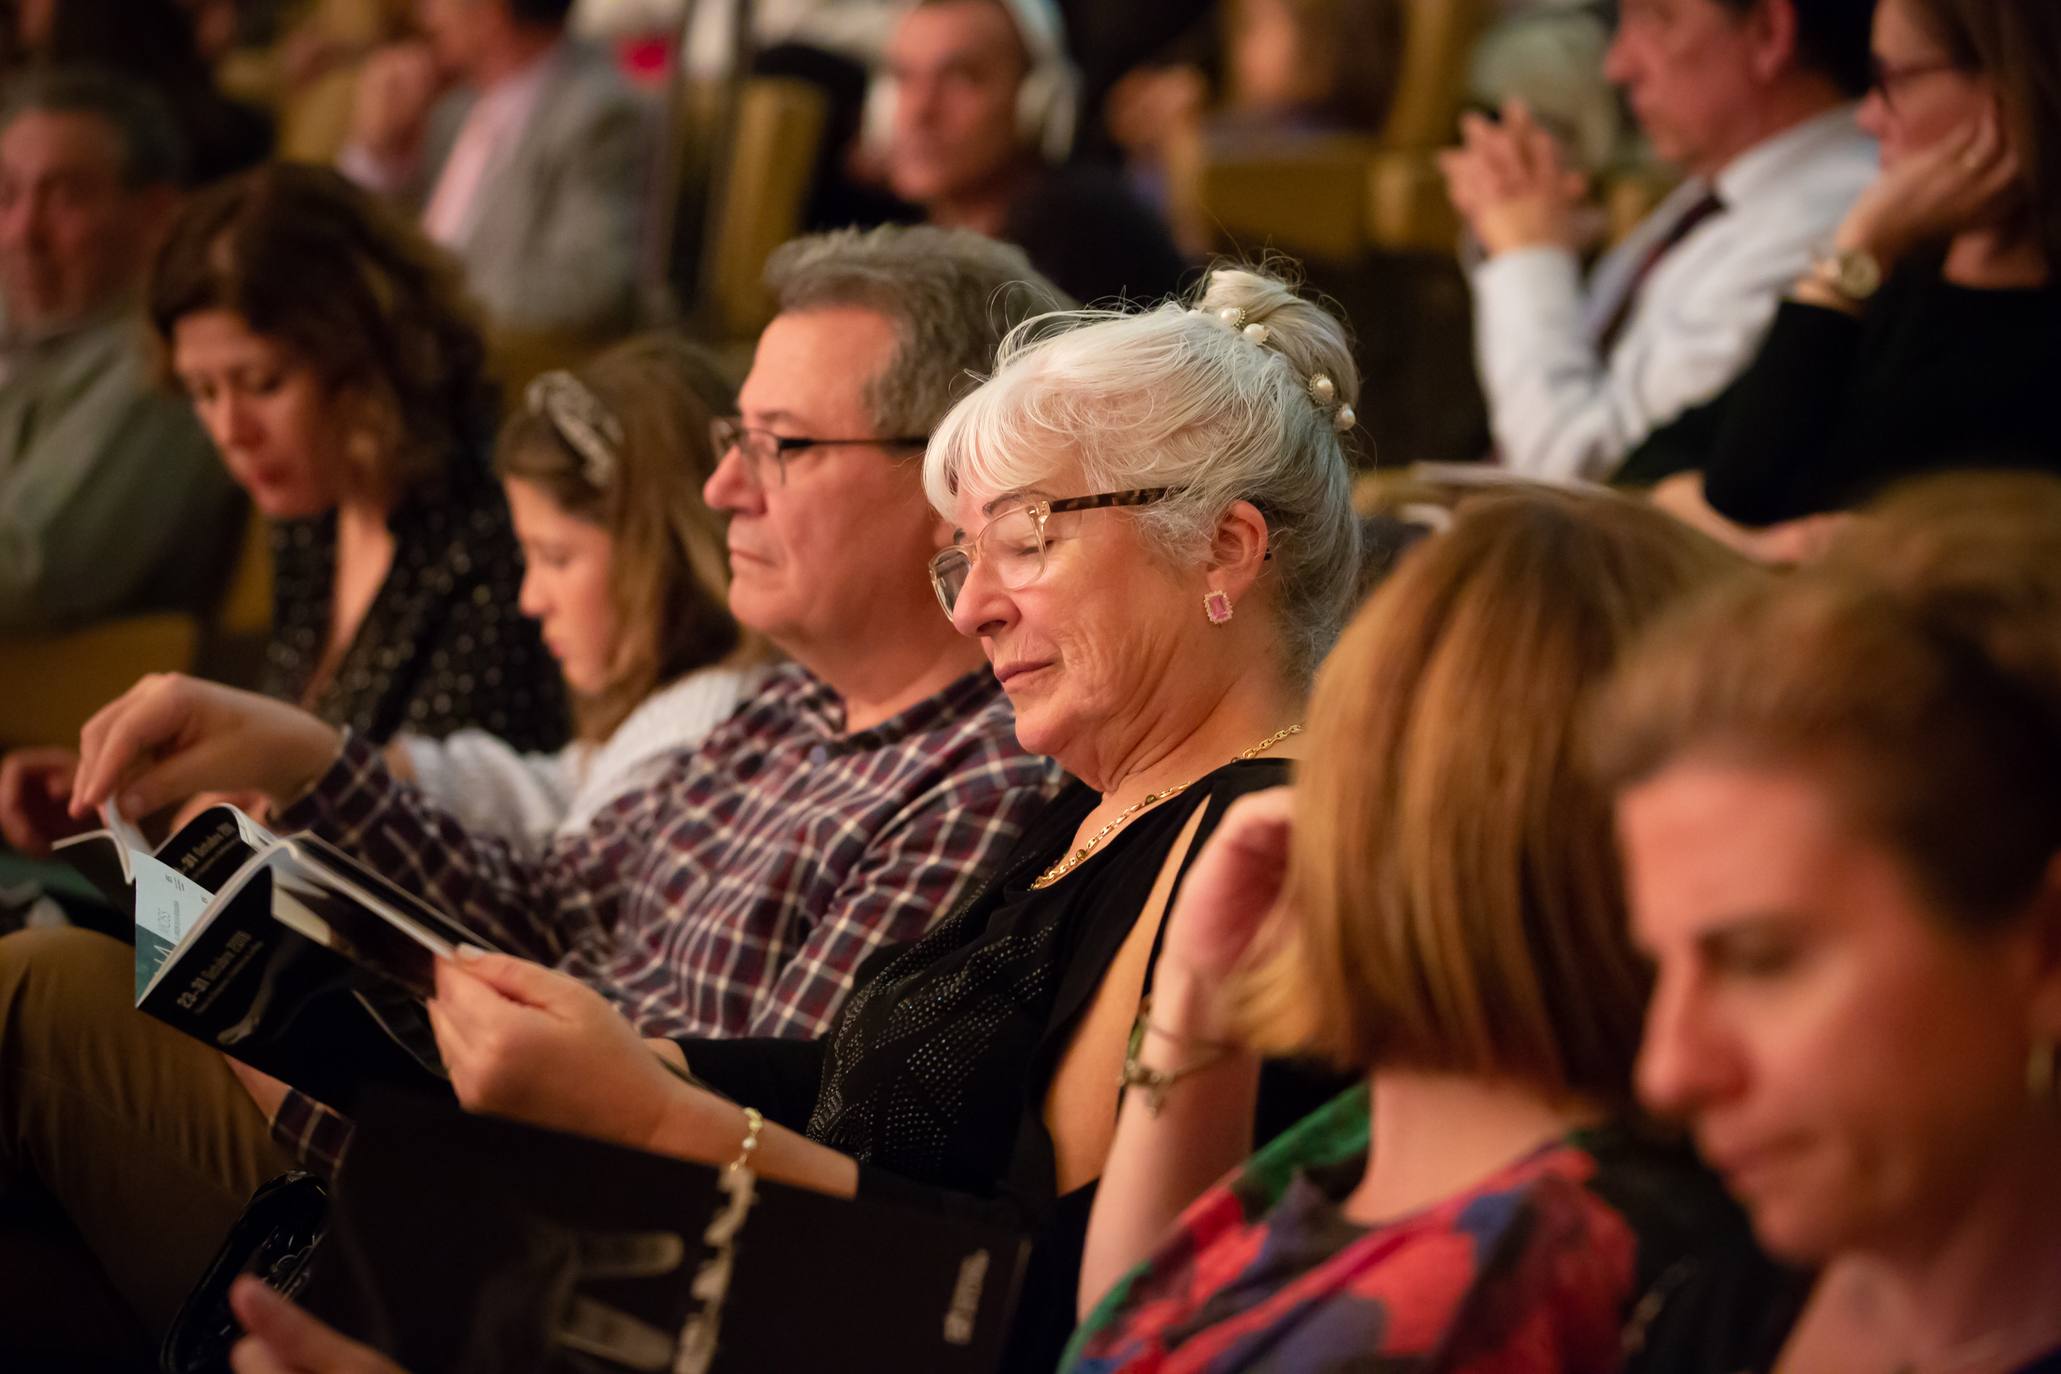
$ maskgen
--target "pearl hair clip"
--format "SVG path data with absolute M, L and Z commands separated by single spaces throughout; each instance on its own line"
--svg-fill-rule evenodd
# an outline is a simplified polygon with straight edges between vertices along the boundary
M 1305 385 L 1306 394 L 1319 409 L 1330 412 L 1334 431 L 1341 433 L 1351 430 L 1357 423 L 1356 413 L 1350 404 L 1338 403 L 1336 385 L 1328 375 L 1318 372 L 1308 378 Z M 1188 313 L 1193 315 L 1212 316 L 1222 325 L 1257 346 L 1265 346 L 1271 337 L 1271 329 L 1263 323 L 1249 322 L 1247 312 L 1243 307 L 1227 306 L 1211 312 L 1199 307 L 1192 307 Z
M 618 452 L 625 439 L 621 425 L 588 387 L 570 372 L 556 369 L 539 375 L 530 382 L 524 395 L 528 412 L 546 419 L 565 442 L 582 459 L 582 474 L 589 485 L 598 490 L 606 490 L 614 479 L 618 465 Z

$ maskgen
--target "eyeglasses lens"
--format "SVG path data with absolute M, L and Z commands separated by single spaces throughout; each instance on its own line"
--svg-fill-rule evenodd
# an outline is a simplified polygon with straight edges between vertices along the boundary
M 980 536 L 980 556 L 990 562 L 991 570 L 999 583 L 1008 590 L 1019 590 L 1027 586 L 1042 573 L 1044 561 L 1044 544 L 1042 528 L 1033 509 L 1022 508 L 995 518 Z

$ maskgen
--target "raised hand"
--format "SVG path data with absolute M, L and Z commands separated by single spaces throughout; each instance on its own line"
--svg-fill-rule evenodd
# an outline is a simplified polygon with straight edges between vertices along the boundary
M 352 116 L 352 141 L 383 162 L 411 161 L 419 152 L 432 107 L 441 93 L 443 80 L 433 53 L 425 42 L 414 40 L 384 46 L 368 58 L 359 72 Z
M 1196 860 L 1169 915 L 1160 968 L 1163 974 L 1174 970 L 1209 984 L 1219 984 L 1237 969 L 1255 937 L 1275 907 L 1285 875 L 1292 829 L 1293 792 L 1282 786 L 1253 794 L 1234 802 Z
M 1555 139 L 1537 122 L 1523 102 L 1514 100 L 1505 105 L 1499 123 L 1473 113 L 1462 119 L 1462 145 L 1438 155 L 1451 201 L 1485 251 L 1492 256 L 1526 247 L 1542 246 L 1575 247 L 1578 241 L 1577 210 L 1588 190 L 1585 176 L 1569 168 Z
M 632 1026 L 598 993 L 577 980 L 528 961 L 466 949 L 458 960 L 439 960 L 436 997 L 429 1005 L 430 1018 L 455 1092 L 467 1110 L 494 1114 L 644 1149 L 657 1148 L 669 1114 L 679 1112 L 692 1091 L 666 1071 Z
M 72 817 L 67 809 L 79 757 L 68 749 L 44 747 L 13 750 L 0 759 L 0 835 L 11 848 L 35 858 L 49 854 L 52 843 L 89 827 Z
M 94 715 L 82 730 L 80 761 L 70 800 L 71 815 L 82 819 L 115 794 L 125 815 L 144 816 L 205 791 L 259 792 L 283 808 L 308 788 L 332 762 L 341 746 L 341 733 L 310 714 L 271 698 L 178 675 L 147 675 L 121 697 Z
M 2020 184 L 2022 165 L 2004 132 L 1998 109 L 1993 103 L 1967 127 L 1905 157 L 1883 172 L 1853 205 L 1834 237 L 1835 248 L 1866 250 L 1887 270 L 1919 248 L 1999 222 L 2023 193 Z

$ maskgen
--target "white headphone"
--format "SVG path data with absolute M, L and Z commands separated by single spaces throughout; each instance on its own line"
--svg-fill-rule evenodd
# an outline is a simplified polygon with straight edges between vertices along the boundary
M 1022 142 L 1037 149 L 1046 162 L 1060 163 L 1071 153 L 1078 111 L 1080 76 L 1066 53 L 1064 21 L 1054 0 L 998 0 L 1013 21 L 1031 62 L 1019 90 L 1017 123 Z
M 1075 133 L 1080 85 L 1078 72 L 1066 54 L 1064 20 L 1053 0 L 994 0 L 1011 19 L 1030 62 L 1018 91 L 1016 120 L 1019 140 L 1051 165 L 1063 162 L 1071 151 Z M 891 124 L 895 87 L 891 76 L 882 70 L 868 89 L 864 119 L 867 143 L 884 147 Z

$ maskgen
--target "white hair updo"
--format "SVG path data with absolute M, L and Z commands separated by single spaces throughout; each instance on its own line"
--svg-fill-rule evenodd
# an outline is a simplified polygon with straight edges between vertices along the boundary
M 1165 487 L 1170 496 L 1136 512 L 1141 528 L 1167 559 L 1202 563 L 1222 514 L 1238 500 L 1252 502 L 1266 520 L 1287 668 L 1294 681 L 1306 682 L 1338 633 L 1355 594 L 1360 542 L 1344 445 L 1356 421 L 1359 379 L 1342 322 L 1281 280 L 1256 269 L 1220 268 L 1211 272 L 1192 307 L 1173 301 L 1140 313 L 1088 310 L 1050 312 L 1024 321 L 1003 338 L 991 377 L 951 408 L 934 433 L 923 463 L 927 497 L 948 518 L 962 482 L 993 492 L 1047 487 L 1059 462 L 1077 460 L 1087 493 Z

